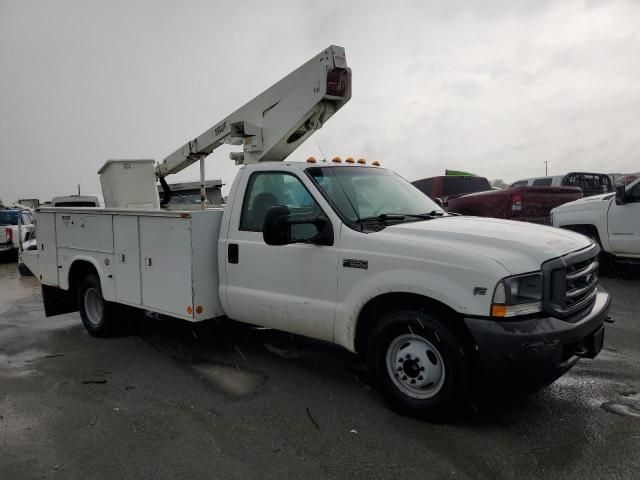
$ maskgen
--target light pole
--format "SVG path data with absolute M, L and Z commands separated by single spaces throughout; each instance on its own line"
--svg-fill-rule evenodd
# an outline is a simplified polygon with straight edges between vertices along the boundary
M 545 167 L 545 176 L 548 176 L 548 161 L 544 161 Z

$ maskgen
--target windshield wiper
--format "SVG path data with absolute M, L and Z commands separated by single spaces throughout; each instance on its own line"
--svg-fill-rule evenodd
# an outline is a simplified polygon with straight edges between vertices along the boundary
M 436 218 L 437 212 L 433 213 L 417 214 L 406 214 L 386 213 L 373 217 L 369 217 L 361 218 L 360 221 L 365 222 L 381 222 L 394 221 L 403 222 L 409 219 L 422 219 L 426 220 Z

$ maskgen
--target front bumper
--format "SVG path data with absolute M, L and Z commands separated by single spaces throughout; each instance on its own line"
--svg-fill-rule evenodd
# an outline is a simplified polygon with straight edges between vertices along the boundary
M 518 320 L 499 321 L 481 318 L 465 318 L 464 320 L 476 344 L 482 367 L 490 373 L 501 373 L 516 370 L 562 371 L 568 369 L 581 357 L 593 358 L 601 351 L 604 334 L 604 321 L 608 316 L 610 304 L 610 295 L 599 286 L 594 303 L 588 310 L 578 313 L 576 318 L 559 319 L 554 317 L 540 317 Z

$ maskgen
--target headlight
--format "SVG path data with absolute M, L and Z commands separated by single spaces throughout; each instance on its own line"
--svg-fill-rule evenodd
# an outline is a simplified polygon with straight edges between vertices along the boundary
M 498 283 L 495 289 L 491 309 L 491 316 L 496 317 L 511 317 L 521 315 L 533 314 L 542 311 L 542 300 L 543 284 L 541 271 L 536 273 L 528 274 L 505 278 Z

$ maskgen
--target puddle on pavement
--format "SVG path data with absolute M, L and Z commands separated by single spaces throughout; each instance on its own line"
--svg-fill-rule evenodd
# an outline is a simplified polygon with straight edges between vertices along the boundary
M 296 350 L 287 349 L 279 348 L 271 344 L 265 343 L 264 346 L 268 351 L 283 358 L 290 359 L 296 359 L 302 357 L 303 353 L 302 351 Z
M 622 392 L 617 395 L 620 397 L 620 401 L 606 402 L 602 403 L 601 407 L 608 412 L 620 415 L 640 418 L 640 393 L 636 392 Z
M 21 277 L 17 271 L 17 263 L 5 263 L 0 265 L 0 278 L 7 281 L 3 281 L 2 288 L 0 288 L 0 314 L 9 310 L 18 302 L 33 295 L 39 291 L 39 283 L 35 277 Z
M 633 417 L 640 418 L 640 410 L 637 406 L 624 404 L 620 403 L 610 402 L 606 402 L 601 405 L 602 408 L 607 411 L 615 414 Z
M 234 397 L 242 397 L 255 392 L 266 380 L 266 376 L 238 368 L 223 365 L 201 364 L 190 365 L 190 367 L 198 376 L 212 385 L 217 390 L 224 394 Z
M 37 371 L 37 369 L 33 367 L 35 360 L 44 357 L 47 353 L 40 350 L 34 349 L 30 349 L 14 354 L 7 354 L 0 351 L 0 374 L 6 377 L 13 378 L 19 377 L 31 374 Z

